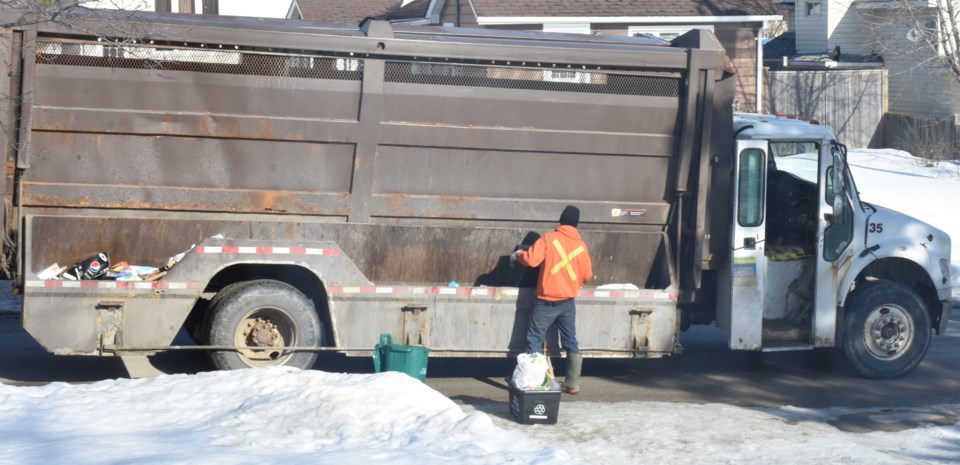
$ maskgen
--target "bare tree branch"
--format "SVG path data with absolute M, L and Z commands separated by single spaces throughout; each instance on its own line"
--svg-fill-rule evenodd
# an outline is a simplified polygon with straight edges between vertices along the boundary
M 886 58 L 895 57 L 911 57 L 918 67 L 940 68 L 951 73 L 960 84 L 960 11 L 959 0 L 932 0 L 928 1 L 906 0 L 896 0 L 884 2 L 874 2 L 875 7 L 861 10 L 860 17 L 872 36 L 866 45 L 874 52 Z M 904 31 L 908 34 L 909 40 L 902 40 Z
M 42 0 L 0 0 L 0 9 L 10 12 L 15 12 L 10 19 L 5 18 L 0 23 L 0 28 L 10 28 L 27 26 L 44 23 L 65 23 L 72 17 L 77 9 L 83 8 L 84 1 Z

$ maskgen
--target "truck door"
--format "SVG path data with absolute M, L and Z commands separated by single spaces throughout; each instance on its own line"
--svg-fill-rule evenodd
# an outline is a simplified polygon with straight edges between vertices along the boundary
M 729 322 L 730 348 L 740 350 L 756 350 L 761 348 L 764 301 L 763 287 L 766 264 L 764 252 L 766 193 L 767 141 L 738 140 L 734 166 L 733 193 L 732 249 L 728 266 L 730 293 Z
M 840 286 L 840 276 L 850 264 L 853 251 L 854 215 L 850 194 L 851 190 L 847 176 L 845 149 L 840 145 L 834 143 L 822 145 L 819 198 L 820 217 L 816 288 L 816 303 L 813 325 L 814 339 L 817 346 L 834 346 L 837 328 L 837 291 Z

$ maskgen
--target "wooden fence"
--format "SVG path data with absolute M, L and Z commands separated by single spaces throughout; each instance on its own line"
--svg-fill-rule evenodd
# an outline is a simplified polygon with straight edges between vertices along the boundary
M 960 159 L 960 121 L 957 116 L 941 117 L 927 117 L 888 113 L 884 116 L 878 139 L 873 142 L 876 147 L 886 147 L 904 150 L 916 156 L 935 160 L 952 159 Z
M 765 111 L 769 113 L 795 114 L 810 119 L 816 119 L 838 134 L 839 140 L 850 148 L 860 148 L 873 146 L 884 139 L 881 132 L 883 118 L 886 108 L 886 69 L 857 69 L 848 70 L 767 70 L 766 75 Z

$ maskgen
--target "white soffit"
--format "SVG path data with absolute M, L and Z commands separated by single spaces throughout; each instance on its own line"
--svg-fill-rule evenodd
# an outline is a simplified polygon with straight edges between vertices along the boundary
M 915 8 L 934 8 L 937 6 L 935 0 L 918 0 L 910 1 L 905 4 L 901 1 L 867 0 L 858 0 L 853 3 L 853 7 L 856 9 L 899 9 L 906 7 Z
M 722 23 L 778 21 L 783 19 L 782 15 L 757 15 L 755 16 L 633 16 L 611 17 L 575 17 L 571 16 L 561 17 L 554 16 L 546 17 L 525 17 L 521 16 L 511 17 L 477 17 L 478 25 L 510 25 L 564 23 L 591 23 L 595 24 L 614 23 L 634 23 L 657 24 L 684 23 Z

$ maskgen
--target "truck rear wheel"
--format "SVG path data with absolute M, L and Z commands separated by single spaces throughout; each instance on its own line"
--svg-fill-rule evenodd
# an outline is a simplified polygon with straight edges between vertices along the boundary
M 216 303 L 212 310 L 209 338 L 211 345 L 239 347 L 237 350 L 215 350 L 210 352 L 210 357 L 216 369 L 227 370 L 266 366 L 291 366 L 303 369 L 310 369 L 316 360 L 316 352 L 284 350 L 284 347 L 308 347 L 319 346 L 321 342 L 321 324 L 313 304 L 298 290 L 284 283 L 270 280 L 260 280 L 236 287 Z
M 904 285 L 893 281 L 876 281 L 856 293 L 847 305 L 844 320 L 844 351 L 847 359 L 860 374 L 870 378 L 893 378 L 901 376 L 915 368 L 925 356 L 931 339 L 931 320 L 925 304 L 916 292 Z
M 212 315 L 220 302 L 241 287 L 246 287 L 259 281 L 240 281 L 226 286 L 219 290 L 210 301 L 205 312 L 201 316 L 196 326 L 191 330 L 191 334 L 196 341 L 204 345 L 209 345 L 211 329 Z

